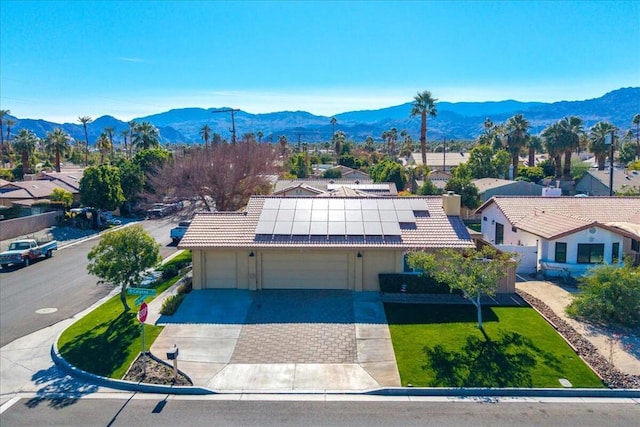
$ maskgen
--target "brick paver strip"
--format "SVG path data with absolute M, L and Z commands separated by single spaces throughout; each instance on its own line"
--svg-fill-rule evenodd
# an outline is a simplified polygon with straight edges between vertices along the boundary
M 298 290 L 286 291 L 260 291 L 254 298 L 231 359 L 231 363 L 356 363 L 357 357 L 352 294 L 344 291 Z

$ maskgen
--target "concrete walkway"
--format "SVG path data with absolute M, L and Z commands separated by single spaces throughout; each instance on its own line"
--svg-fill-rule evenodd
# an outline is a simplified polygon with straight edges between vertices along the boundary
M 359 391 L 383 387 L 400 387 L 400 380 L 382 301 L 378 293 L 316 290 L 267 291 L 253 292 L 238 290 L 204 290 L 190 292 L 174 316 L 162 316 L 158 314 L 164 295 L 149 305 L 150 314 L 147 321 L 166 326 L 150 349 L 153 354 L 164 359 L 169 348 L 175 344 L 180 348 L 178 368 L 191 377 L 193 384 L 227 392 Z
M 559 316 L 594 345 L 598 349 L 602 356 L 609 360 L 622 372 L 635 375 L 640 375 L 640 335 L 631 331 L 614 331 L 580 322 L 567 316 L 565 310 L 572 300 L 572 293 L 577 291 L 576 289 L 564 288 L 546 281 L 525 281 L 516 284 L 516 288 L 526 292 L 544 302 Z M 615 332 L 618 337 L 613 337 Z

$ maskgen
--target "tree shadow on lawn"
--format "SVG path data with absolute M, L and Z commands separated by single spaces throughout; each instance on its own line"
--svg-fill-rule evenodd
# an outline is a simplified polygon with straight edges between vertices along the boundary
M 454 387 L 532 387 L 532 372 L 537 364 L 536 355 L 542 358 L 545 364 L 558 367 L 560 363 L 555 356 L 538 348 L 530 339 L 515 332 L 500 331 L 498 339 L 491 339 L 482 329 L 483 337 L 471 336 L 467 337 L 466 343 L 460 351 L 447 350 L 440 343 L 432 347 L 426 346 L 421 349 L 427 358 L 427 363 L 422 368 L 433 372 L 435 386 Z
M 113 320 L 97 325 L 91 331 L 76 337 L 59 350 L 61 355 L 71 364 L 83 370 L 102 376 L 109 376 L 124 363 L 128 356 L 129 348 L 132 342 L 140 336 L 140 327 L 134 320 L 135 312 L 123 312 Z

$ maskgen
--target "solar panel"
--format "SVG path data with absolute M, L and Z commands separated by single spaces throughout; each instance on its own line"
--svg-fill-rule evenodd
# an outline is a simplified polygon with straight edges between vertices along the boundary
M 362 210 L 345 210 L 345 217 L 346 221 L 362 221 L 363 217 Z
M 291 235 L 292 228 L 293 222 L 291 221 L 279 221 L 275 223 L 275 224 L 273 232 L 274 235 Z
M 398 221 L 397 215 L 395 210 L 381 210 L 379 211 L 380 217 L 380 221 Z
M 310 235 L 323 236 L 327 236 L 328 234 L 328 222 L 324 221 L 325 222 L 311 222 L 310 225 L 310 232 L 309 230 Z
M 401 230 L 398 222 L 387 222 L 383 221 L 382 223 L 381 221 L 382 229 L 382 234 L 386 236 L 400 236 L 401 234 Z
M 328 235 L 334 235 L 332 236 L 341 235 L 345 235 L 346 233 L 346 226 L 345 222 L 328 222 Z
M 361 221 L 348 221 L 344 224 L 346 224 L 346 234 L 352 236 L 360 236 L 364 235 L 364 228 L 363 224 L 365 224 Z
M 279 209 L 281 199 L 277 199 L 273 198 L 275 199 L 265 199 L 263 206 L 263 210 L 272 209 Z
M 364 234 L 368 236 L 371 235 L 382 235 L 383 233 L 382 226 L 380 222 L 370 222 L 366 221 L 368 222 L 363 222 L 364 226 Z
M 378 209 L 381 210 L 396 210 L 393 200 L 387 199 L 382 199 L 378 201 Z
M 315 210 L 311 211 L 311 220 L 312 222 L 321 221 L 327 222 L 329 218 L 329 211 L 326 209 L 322 210 Z
M 273 233 L 274 228 L 275 224 L 275 221 L 264 221 L 260 220 L 256 228 L 255 234 L 261 234 L 272 235 Z
M 344 210 L 344 200 L 342 199 L 329 199 L 329 210 Z
M 282 198 L 280 204 L 280 209 L 286 209 L 295 210 L 297 205 L 298 199 L 292 198 Z
M 297 201 L 296 210 L 303 210 L 301 209 L 311 210 L 312 208 L 312 200 L 310 199 L 298 199 Z
M 415 217 L 412 210 L 396 210 L 396 211 L 398 222 L 405 223 L 415 223 Z
M 294 221 L 305 221 L 309 222 L 311 219 L 311 210 L 303 209 L 296 209 L 294 217 Z
M 276 217 L 276 222 L 285 221 L 293 221 L 295 211 L 290 209 L 280 209 L 278 212 L 277 219 Z
M 293 224 L 291 234 L 296 235 L 309 235 L 310 231 L 310 222 L 308 221 L 294 221 Z

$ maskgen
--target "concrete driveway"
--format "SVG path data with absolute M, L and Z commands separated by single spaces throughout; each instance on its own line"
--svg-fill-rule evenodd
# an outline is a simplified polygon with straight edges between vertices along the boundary
M 238 290 L 202 290 L 189 293 L 174 316 L 153 315 L 147 320 L 166 327 L 150 349 L 153 354 L 164 359 L 168 348 L 177 343 L 179 350 L 178 368 L 190 376 L 194 384 L 222 391 L 271 391 L 276 392 L 297 391 L 359 391 L 383 387 L 401 386 L 383 305 L 379 293 L 324 290 L 265 290 L 257 292 Z M 151 313 L 159 311 L 159 306 L 150 306 Z M 158 304 L 165 298 L 157 298 Z

